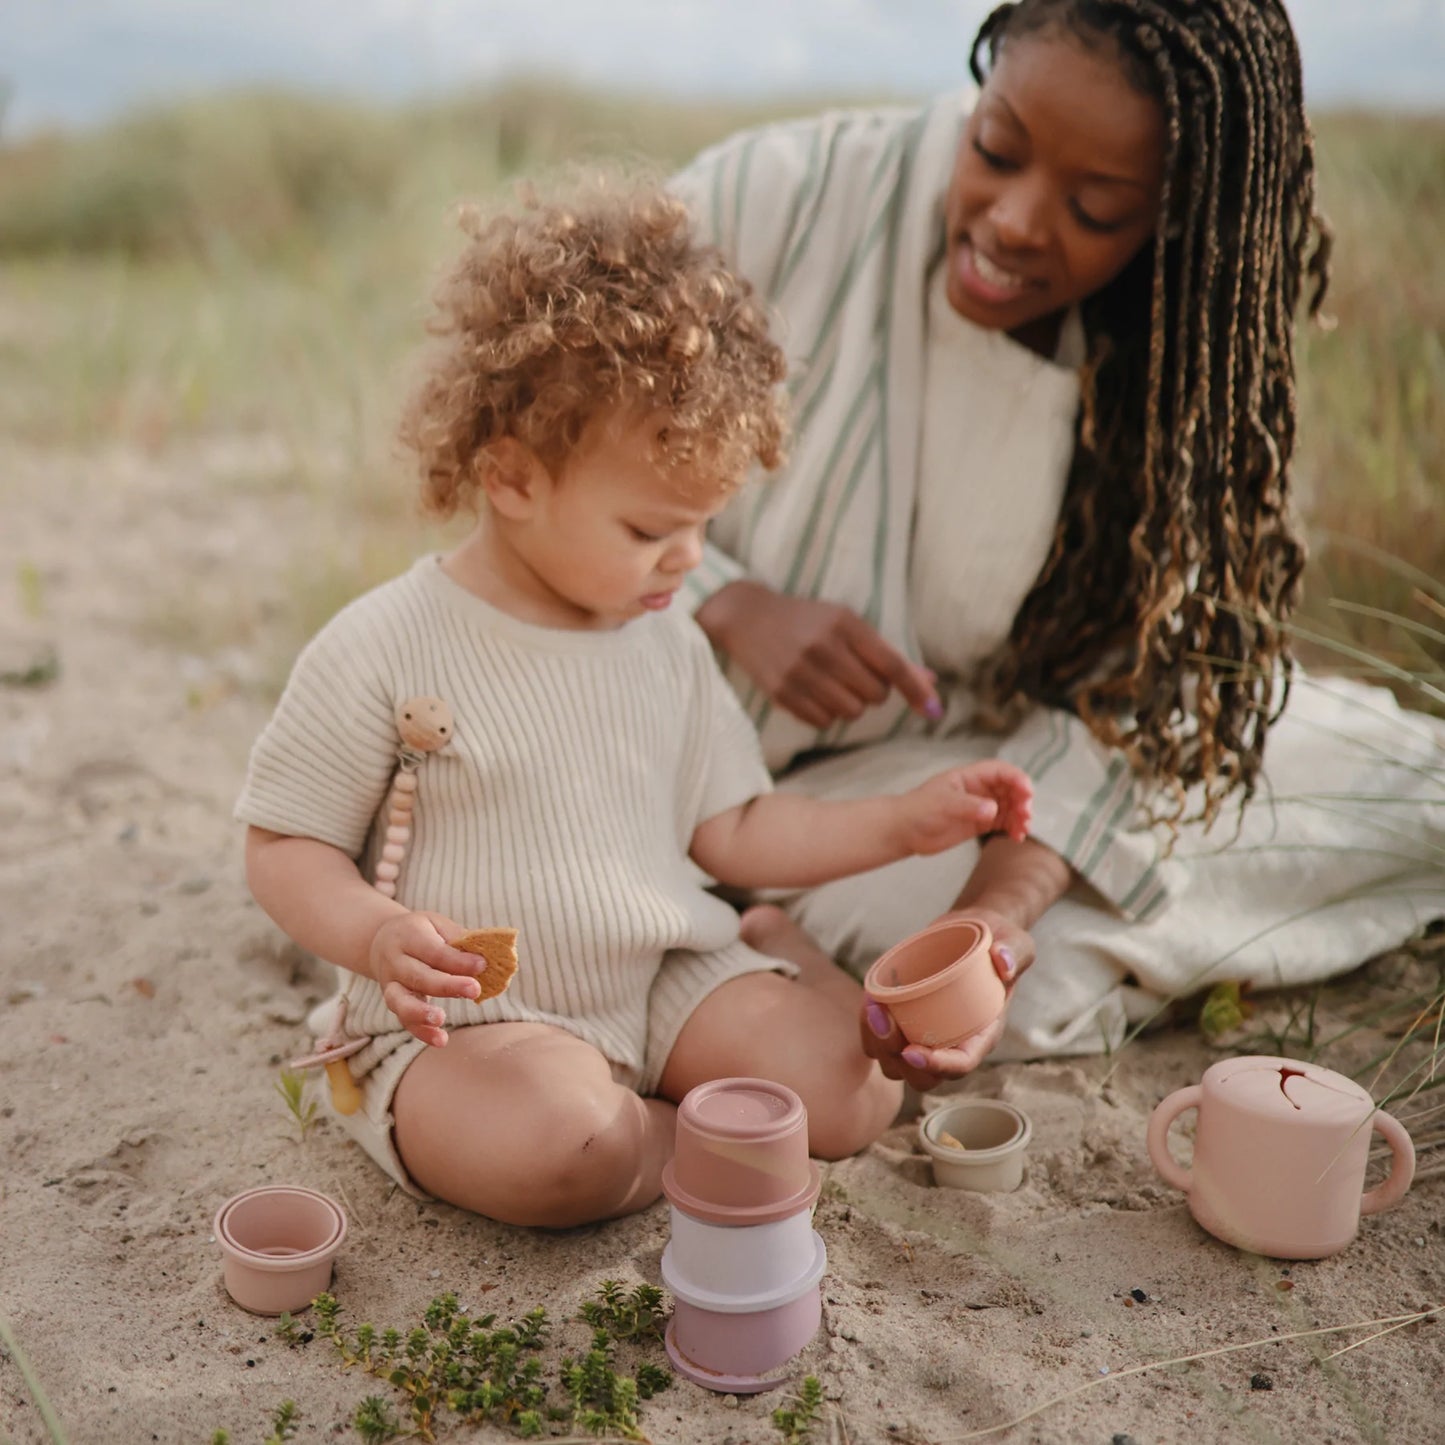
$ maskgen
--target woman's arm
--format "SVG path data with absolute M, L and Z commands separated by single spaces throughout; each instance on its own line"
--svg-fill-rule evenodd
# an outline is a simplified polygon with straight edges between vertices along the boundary
M 341 967 L 379 983 L 385 1001 L 402 1025 L 427 1044 L 446 1044 L 445 1015 L 428 1001 L 436 997 L 476 998 L 481 990 L 476 975 L 484 961 L 445 943 L 465 930 L 443 915 L 412 911 L 385 897 L 363 879 L 354 861 L 339 849 L 315 839 L 280 834 L 251 825 L 246 835 L 246 875 L 251 891 L 265 912 L 300 946 Z
M 1071 867 L 1052 849 L 1030 837 L 1020 841 L 996 835 L 982 845 L 979 860 L 953 904 L 952 911 L 976 915 L 982 911 L 996 915 L 1014 930 L 1028 931 L 1067 890 L 1074 876 Z

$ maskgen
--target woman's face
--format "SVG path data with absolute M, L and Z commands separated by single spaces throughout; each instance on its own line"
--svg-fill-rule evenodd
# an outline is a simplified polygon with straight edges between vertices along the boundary
M 960 315 L 981 326 L 1006 331 L 1040 350 L 1051 351 L 1063 312 L 1112 281 L 1153 235 L 1160 210 L 1164 164 L 1164 117 L 1160 102 L 1137 89 L 1105 48 L 1094 51 L 1066 33 L 1044 31 L 1006 40 L 964 131 L 946 201 L 948 302 Z

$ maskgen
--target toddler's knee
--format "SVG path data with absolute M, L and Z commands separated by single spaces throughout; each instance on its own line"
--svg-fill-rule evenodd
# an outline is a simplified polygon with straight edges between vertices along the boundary
M 518 1215 L 511 1222 L 549 1228 L 567 1228 L 609 1217 L 635 1192 L 644 1158 L 642 1127 L 625 1111 L 610 1112 L 600 1109 L 576 1111 L 524 1151 L 518 1179 Z
M 846 1158 L 868 1147 L 892 1124 L 902 1104 L 903 1086 L 901 1082 L 887 1079 L 875 1066 L 871 1066 L 853 1089 L 828 1090 L 815 1104 L 809 1103 L 809 1151 L 816 1157 L 827 1160 Z

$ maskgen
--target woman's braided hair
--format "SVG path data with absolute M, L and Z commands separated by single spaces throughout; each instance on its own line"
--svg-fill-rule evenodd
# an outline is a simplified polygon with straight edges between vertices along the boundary
M 1304 113 L 1298 47 L 1280 0 L 1021 0 L 995 8 L 975 40 L 971 69 L 980 83 L 1002 47 L 1026 33 L 1057 30 L 1091 47 L 1110 47 L 1134 83 L 1160 99 L 1167 125 L 1165 185 L 1157 234 L 1121 275 L 1082 306 L 1089 346 L 1072 468 L 1051 552 L 989 670 L 989 690 L 1002 704 L 1030 699 L 1074 708 L 1104 743 L 1124 749 L 1140 777 L 1164 789 L 1163 815 L 1181 817 L 1190 787 L 1208 820 L 1231 792 L 1253 793 L 1268 728 L 1285 705 L 1292 659 L 1285 624 L 1297 598 L 1306 553 L 1286 505 L 1297 421 L 1293 322 L 1306 272 L 1314 283 L 1309 314 L 1317 312 L 1328 281 L 1329 235 L 1314 209 L 1314 142 Z

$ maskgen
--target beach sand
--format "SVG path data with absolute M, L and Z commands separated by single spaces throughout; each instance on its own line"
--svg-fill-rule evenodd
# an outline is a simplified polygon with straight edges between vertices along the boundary
M 623 1221 L 554 1234 L 502 1226 L 403 1195 L 333 1125 L 319 1120 L 302 1139 L 275 1088 L 281 1065 L 308 1045 L 304 1014 L 330 991 L 330 970 L 291 947 L 247 896 L 232 809 L 250 742 L 268 712 L 264 647 L 185 654 L 157 620 L 185 609 L 245 618 L 255 639 L 274 636 L 298 569 L 335 526 L 282 478 L 239 496 L 228 477 L 265 471 L 261 460 L 218 444 L 164 454 L 6 451 L 0 462 L 1 672 L 22 672 L 54 649 L 60 676 L 46 685 L 0 688 L 0 1310 L 72 1443 L 207 1442 L 223 1427 L 234 1445 L 263 1441 L 280 1401 L 296 1401 L 299 1441 L 350 1440 L 357 1402 L 391 1388 L 341 1364 L 327 1339 L 291 1345 L 226 1297 L 211 1221 L 228 1196 L 265 1181 L 304 1184 L 334 1196 L 351 1222 L 333 1281 L 344 1323 L 408 1328 L 443 1291 L 504 1321 L 544 1305 L 555 1326 L 542 1360 L 555 1398 L 560 1357 L 585 1351 L 590 1331 L 575 1315 L 604 1279 L 656 1283 L 669 1220 L 663 1202 Z M 813 1441 L 950 1443 L 1078 1390 L 995 1440 L 1044 1442 L 1393 1441 L 1416 1445 L 1445 1440 L 1445 1319 L 1410 1326 L 1327 1361 L 1370 1329 L 1280 1343 L 1271 1337 L 1403 1315 L 1445 1303 L 1445 1177 L 1427 1177 L 1335 1258 L 1295 1265 L 1243 1255 L 1205 1235 L 1148 1164 L 1143 1137 L 1151 1108 L 1221 1055 L 1190 1026 L 1133 1042 L 1118 1057 L 988 1067 L 965 1087 L 1021 1106 L 1035 1125 L 1027 1179 L 1015 1193 L 990 1197 L 934 1188 L 908 1121 L 860 1157 L 827 1167 L 815 1224 L 829 1248 L 822 1327 L 796 1365 L 819 1378 L 826 1402 Z M 640 1408 L 651 1441 L 722 1445 L 781 1441 L 771 1417 L 786 1391 L 733 1399 L 680 1380 Z M 0 1349 L 0 1436 L 28 1445 L 52 1439 L 15 1357 Z M 1429 964 L 1385 958 L 1327 992 L 1325 1012 L 1342 1017 Z M 1358 1066 L 1379 1043 L 1363 1032 L 1326 1063 Z M 1132 1366 L 1236 1346 L 1199 1363 L 1124 1375 Z M 440 1438 L 503 1440 L 502 1429 L 445 1426 Z M 619 1364 L 664 1358 L 652 1345 L 619 1350 Z M 32 577 L 30 613 L 13 601 L 21 571 Z

